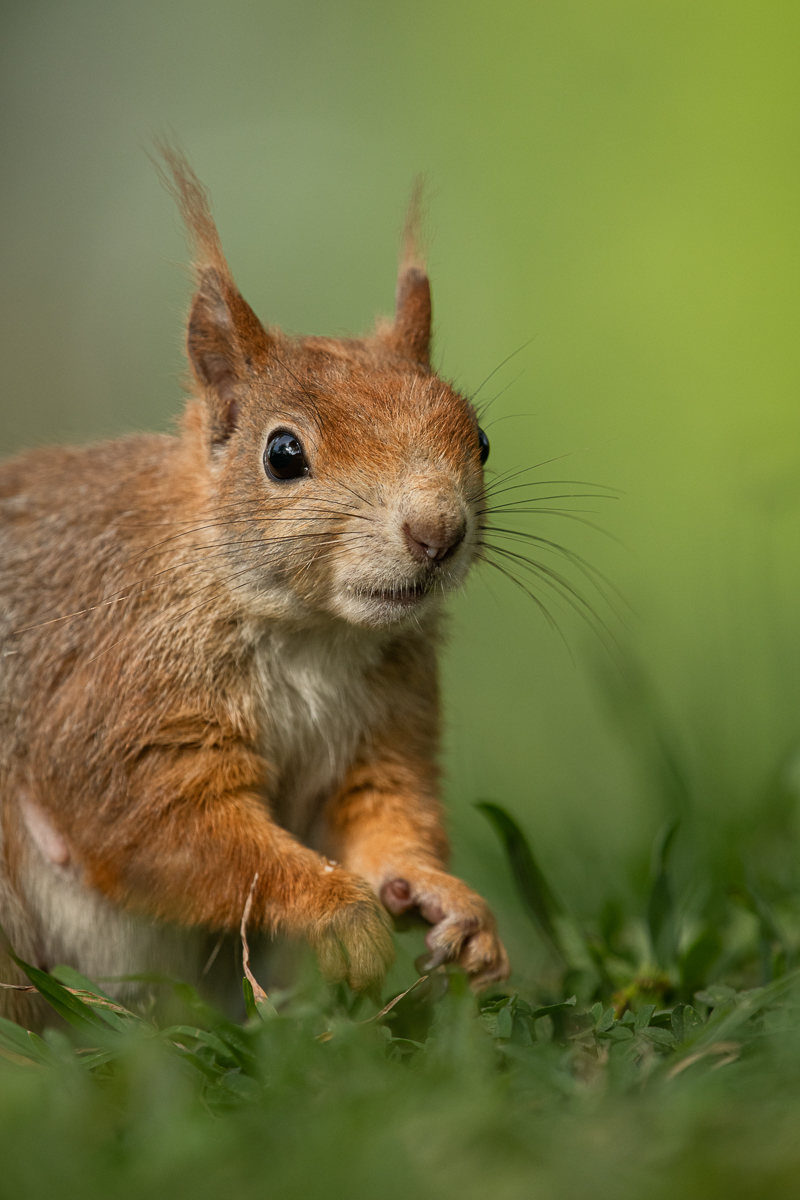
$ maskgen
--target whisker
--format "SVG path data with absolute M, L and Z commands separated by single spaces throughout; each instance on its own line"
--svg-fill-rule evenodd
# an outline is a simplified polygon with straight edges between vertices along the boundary
M 618 618 L 620 616 L 613 603 L 600 587 L 598 580 L 613 593 L 623 605 L 630 606 L 623 595 L 607 576 L 577 552 L 572 551 L 560 544 L 532 533 L 490 526 L 480 526 L 482 530 L 510 539 L 525 542 L 533 542 L 561 555 L 576 566 L 593 585 Z
M 499 493 L 501 484 L 507 484 L 514 479 L 568 457 L 569 455 L 563 454 L 525 468 L 513 469 L 504 472 L 500 472 L 487 482 L 482 482 L 480 488 L 470 495 L 472 501 L 483 495 L 489 496 Z M 561 486 L 565 485 L 585 487 L 596 487 L 613 494 L 618 494 L 617 490 L 601 483 L 569 479 L 567 480 L 531 480 L 516 486 L 525 487 Z
M 479 422 L 483 423 L 483 414 L 487 412 L 489 408 L 523 377 L 525 373 L 524 367 L 514 378 L 484 404 L 475 407 Z M 498 420 L 495 420 L 485 427 L 490 427 L 491 424 L 496 424 Z M 524 414 L 532 417 L 535 414 Z M 501 420 L 506 418 L 498 418 Z
M 470 399 L 474 403 L 475 399 L 483 388 L 498 371 L 505 365 L 530 345 L 536 339 L 537 335 L 535 334 L 525 342 L 500 362 L 486 377 L 474 392 L 471 394 Z
M 539 577 L 544 585 L 552 588 L 577 612 L 608 649 L 605 641 L 606 637 L 619 649 L 613 635 L 600 615 L 589 601 L 576 590 L 567 579 L 547 565 L 505 548 L 487 545 L 487 549 L 519 564 L 521 568 Z
M 493 484 L 517 477 L 520 475 L 532 472 L 552 463 L 560 461 L 570 456 L 566 453 L 564 453 L 536 463 L 524 468 L 510 468 L 506 471 L 497 473 L 490 482 Z M 492 469 L 489 468 L 487 473 L 492 474 Z
M 325 538 L 329 539 L 322 545 L 328 545 L 342 537 L 361 538 L 374 536 L 360 532 L 344 530 L 313 532 L 268 539 L 240 539 L 224 543 L 216 543 L 200 558 L 184 560 L 130 583 L 93 605 L 32 625 L 10 631 L 9 637 L 37 630 L 53 624 L 89 614 L 102 608 L 142 595 L 147 591 L 153 590 L 158 584 L 145 585 L 171 572 L 220 558 L 228 558 L 226 554 L 217 551 L 222 547 L 228 548 L 250 545 L 269 545 L 277 542 L 296 541 L 306 538 Z M 127 591 L 123 596 L 118 593 Z
M 519 563 L 523 569 L 539 576 L 545 585 L 562 589 L 563 598 L 570 604 L 580 606 L 576 611 L 589 613 L 596 620 L 602 624 L 602 619 L 591 604 L 562 574 L 546 564 L 513 550 L 504 547 L 494 546 L 487 542 L 486 547 L 508 559 Z
M 144 561 L 148 558 L 155 556 L 157 551 L 163 546 L 175 541 L 180 537 L 195 533 L 206 532 L 213 529 L 225 528 L 232 525 L 255 524 L 261 525 L 271 521 L 278 523 L 285 522 L 298 523 L 295 518 L 278 517 L 274 518 L 266 517 L 258 518 L 234 518 L 221 522 L 217 522 L 194 528 L 161 540 L 152 545 L 142 552 L 138 557 L 129 558 L 124 562 L 129 565 Z M 304 520 L 334 520 L 336 515 L 327 513 L 320 517 L 304 516 Z M 346 514 L 338 514 L 340 520 L 349 520 L 350 516 Z M 369 520 L 365 515 L 362 519 Z M 360 516 L 362 514 L 351 514 Z
M 373 504 L 354 489 L 340 482 L 336 485 L 342 487 L 353 495 L 364 504 L 371 508 L 375 507 Z
M 478 560 L 490 566 L 507 578 L 520 590 L 534 602 L 541 612 L 551 629 L 558 634 L 572 658 L 572 655 L 563 632 L 561 628 L 544 603 L 524 582 L 519 579 L 510 571 L 496 562 L 479 553 Z M 488 546 L 487 551 L 492 549 Z
M 555 493 L 541 496 L 531 496 L 515 498 L 510 501 L 505 501 L 500 504 L 489 503 L 492 511 L 500 511 L 509 506 L 523 505 L 541 505 L 553 501 L 564 499 L 593 499 L 597 498 L 604 499 L 609 498 L 602 495 L 596 495 L 585 493 Z M 591 509 L 579 509 L 565 508 L 564 511 L 593 512 L 598 511 Z M 488 497 L 490 503 L 493 497 Z M 538 511 L 535 507 L 532 512 Z
M 536 503 L 556 499 L 589 499 L 618 500 L 618 496 L 604 492 L 599 493 L 589 492 L 579 492 L 575 493 L 557 493 L 542 495 L 535 494 L 519 498 L 507 503 Z M 504 495 L 512 491 L 523 490 L 535 486 L 541 486 L 531 483 L 511 485 L 506 487 L 486 490 L 484 494 L 487 500 L 493 501 L 499 496 Z
M 195 611 L 214 601 L 226 589 L 222 587 L 206 600 L 181 614 L 171 623 L 173 629 L 178 620 L 181 620 Z M 124 636 L 86 660 L 86 665 L 92 663 L 117 646 L 128 640 L 132 635 L 133 631 L 131 630 Z M 242 584 L 236 586 L 238 587 L 227 589 L 232 592 L 240 590 L 241 587 L 247 586 L 247 580 Z M 247 572 L 238 572 L 229 578 L 236 578 L 240 575 Z M 197 591 L 205 590 L 201 588 Z
M 534 419 L 536 414 L 528 412 L 524 413 L 506 414 L 502 416 L 493 418 L 490 422 L 484 422 L 482 427 L 486 430 L 490 429 L 498 424 L 511 419 Z M 495 399 L 499 398 L 503 393 L 501 391 Z
M 94 522 L 88 521 L 83 523 L 90 525 L 98 525 L 107 529 L 170 528 L 180 525 L 194 526 L 198 520 L 196 516 L 190 519 L 161 521 L 127 521 L 117 518 L 110 521 L 106 519 Z M 266 508 L 270 501 L 262 497 L 254 500 L 214 503 L 213 512 L 208 513 L 207 522 L 215 522 L 224 511 L 232 509 L 239 511 L 255 508 Z M 334 505 L 348 509 L 348 514 L 343 513 L 337 514 L 344 518 L 350 514 L 359 515 L 357 506 L 349 504 L 345 501 L 339 500 L 334 501 L 322 496 L 306 497 L 298 496 L 297 500 L 318 505 Z M 293 506 L 293 516 L 277 517 L 265 515 L 264 519 L 293 521 L 297 512 L 318 512 L 325 516 L 329 515 L 330 509 L 298 509 Z
M 498 485 L 503 484 L 511 486 L 523 487 L 574 486 L 584 488 L 598 488 L 604 493 L 616 498 L 619 494 L 618 489 L 593 481 L 570 479 L 529 480 L 517 485 L 510 485 L 509 480 L 518 478 L 519 472 L 504 478 L 501 477 L 491 481 L 485 489 L 486 493 L 494 493 L 499 490 Z
M 520 515 L 553 516 L 575 521 L 599 533 L 619 545 L 624 547 L 624 543 L 604 528 L 580 515 L 585 512 L 593 512 L 593 510 L 570 510 L 554 508 L 530 509 L 520 509 L 510 508 L 504 511 L 500 505 L 497 509 L 490 509 L 480 510 L 475 514 L 479 517 L 498 515 L 504 517 Z
M 240 590 L 243 587 L 247 586 L 247 580 L 233 588 L 229 587 L 231 580 L 238 578 L 243 574 L 247 574 L 254 570 L 258 570 L 257 565 L 252 565 L 228 577 L 218 591 L 204 601 L 190 609 L 183 612 L 175 620 L 184 620 L 187 616 L 210 603 L 225 591 L 232 592 Z M 362 537 L 366 535 L 358 534 Z

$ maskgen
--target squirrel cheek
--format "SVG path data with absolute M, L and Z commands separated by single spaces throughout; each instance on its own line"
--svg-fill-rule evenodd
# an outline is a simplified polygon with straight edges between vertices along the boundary
M 20 798 L 20 808 L 26 826 L 34 842 L 44 857 L 53 864 L 65 866 L 70 862 L 70 853 L 66 842 L 51 824 L 42 809 L 24 793 Z

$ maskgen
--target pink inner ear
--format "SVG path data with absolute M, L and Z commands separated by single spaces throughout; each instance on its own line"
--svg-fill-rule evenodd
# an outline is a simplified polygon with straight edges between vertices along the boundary
M 23 792 L 20 797 L 20 807 L 25 824 L 34 842 L 44 857 L 49 861 L 58 865 L 67 865 L 70 860 L 70 852 L 66 842 L 53 826 L 39 805 L 35 804 L 27 793 Z
M 202 271 L 197 292 L 194 298 L 187 329 L 187 351 L 190 362 L 198 379 L 206 391 L 206 399 L 211 411 L 215 441 L 225 441 L 236 428 L 239 402 L 250 386 L 253 367 L 266 360 L 271 345 L 269 336 L 228 275 L 227 268 L 208 267 Z

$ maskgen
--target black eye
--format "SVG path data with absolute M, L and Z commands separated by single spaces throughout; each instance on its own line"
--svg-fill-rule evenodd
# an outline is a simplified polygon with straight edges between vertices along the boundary
M 300 478 L 310 473 L 303 449 L 297 437 L 291 433 L 278 431 L 270 435 L 264 454 L 264 463 L 267 474 L 277 480 L 288 480 Z
M 481 464 L 485 464 L 488 458 L 490 450 L 490 445 L 489 440 L 485 432 L 479 428 L 478 433 L 478 437 L 480 452 L 480 458 Z

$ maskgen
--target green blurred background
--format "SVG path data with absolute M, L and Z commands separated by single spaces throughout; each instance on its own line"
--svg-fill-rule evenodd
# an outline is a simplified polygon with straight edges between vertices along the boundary
M 514 585 L 483 568 L 455 604 L 446 674 L 448 788 L 459 869 L 491 895 L 513 950 L 528 939 L 496 845 L 470 804 L 479 797 L 499 799 L 522 819 L 556 888 L 578 912 L 590 912 L 608 896 L 642 893 L 651 838 L 679 796 L 653 784 L 659 741 L 676 745 L 686 773 L 684 799 L 709 846 L 767 811 L 767 784 L 800 734 L 800 630 L 797 622 L 800 449 L 797 325 L 800 236 L 798 5 L 770 0 L 680 3 L 609 0 L 434 0 L 389 4 L 311 0 L 28 1 L 2 4 L 1 253 L 2 450 L 169 425 L 181 405 L 181 323 L 189 285 L 179 223 L 144 151 L 153 130 L 174 129 L 212 193 L 223 239 L 237 282 L 262 318 L 302 332 L 359 332 L 392 307 L 398 234 L 412 177 L 426 174 L 438 367 L 470 392 L 514 351 L 481 392 L 481 400 L 503 390 L 486 417 L 494 469 L 507 470 L 551 459 L 534 478 L 597 481 L 619 490 L 619 500 L 586 504 L 617 542 L 573 522 L 529 518 L 527 529 L 561 538 L 609 576 L 631 605 L 621 622 L 604 610 L 628 663 L 626 677 L 569 608 L 554 606 L 571 653 Z

